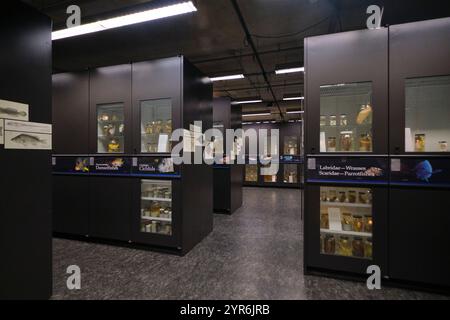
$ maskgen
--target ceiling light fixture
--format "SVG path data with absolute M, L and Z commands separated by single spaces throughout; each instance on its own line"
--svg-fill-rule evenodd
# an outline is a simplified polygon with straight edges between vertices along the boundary
M 244 114 L 241 116 L 246 117 L 264 116 L 269 116 L 272 114 L 270 113 L 254 113 L 252 114 Z
M 71 37 L 92 33 L 134 24 L 144 22 L 165 18 L 172 16 L 194 12 L 198 11 L 192 1 L 186 1 L 181 3 L 163 7 L 148 10 L 132 14 L 117 17 L 91 23 L 56 31 L 52 32 L 52 40 L 56 40 Z
M 247 104 L 257 103 L 260 103 L 264 101 L 260 100 L 248 100 L 246 101 L 235 101 L 230 104 L 234 105 Z
M 213 82 L 220 81 L 230 80 L 243 79 L 246 77 L 242 74 L 236 74 L 238 75 L 233 75 L 225 76 L 213 77 L 209 79 Z
M 289 101 L 300 100 L 304 100 L 304 97 L 300 97 L 300 96 L 298 97 L 287 97 L 283 98 L 283 101 Z
M 303 67 L 296 67 L 294 68 L 289 68 L 276 70 L 275 72 L 277 75 L 284 74 L 292 73 L 303 72 L 305 71 L 305 68 Z
M 305 112 L 302 110 L 296 110 L 294 111 L 288 111 L 285 113 L 290 114 L 302 114 Z

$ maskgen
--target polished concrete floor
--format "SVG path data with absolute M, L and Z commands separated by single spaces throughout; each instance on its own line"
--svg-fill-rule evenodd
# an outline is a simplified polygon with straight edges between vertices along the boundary
M 364 284 L 326 278 L 303 275 L 302 258 L 303 244 L 300 211 L 301 191 L 295 190 L 254 188 L 244 188 L 244 206 L 232 216 L 215 215 L 214 232 L 187 255 L 183 257 L 124 248 L 59 239 L 54 239 L 54 299 L 353 299 L 448 299 L 449 297 L 391 288 L 385 288 L 375 291 L 369 291 Z M 68 290 L 66 284 L 66 268 L 73 264 L 78 265 L 82 270 L 81 290 Z

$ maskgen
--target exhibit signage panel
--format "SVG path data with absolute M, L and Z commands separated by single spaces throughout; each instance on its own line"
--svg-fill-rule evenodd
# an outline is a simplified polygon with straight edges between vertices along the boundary
M 316 180 L 323 181 L 333 180 L 338 181 L 360 181 L 383 182 L 388 180 L 388 160 L 383 158 L 370 158 L 372 157 L 362 158 L 340 157 L 339 158 L 329 157 L 308 158 L 308 181 L 313 182 Z

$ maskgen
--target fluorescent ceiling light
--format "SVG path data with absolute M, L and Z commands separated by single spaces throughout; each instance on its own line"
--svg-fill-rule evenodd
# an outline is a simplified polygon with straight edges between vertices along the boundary
M 52 32 L 52 40 L 56 40 L 91 33 L 102 31 L 143 22 L 150 21 L 177 15 L 184 14 L 197 11 L 197 10 L 192 1 L 187 1 L 173 5 L 148 10 L 132 14 L 117 17 L 78 26 Z
M 290 114 L 301 114 L 305 112 L 301 110 L 297 110 L 295 111 L 288 111 L 285 113 Z
M 234 105 L 247 104 L 256 103 L 260 103 L 264 101 L 260 100 L 248 100 L 246 101 L 235 101 L 230 104 Z
M 213 82 L 217 81 L 232 80 L 239 79 L 243 79 L 246 77 L 242 74 L 239 74 L 235 75 L 223 76 L 217 77 L 213 77 L 209 79 Z
M 252 114 L 244 114 L 241 116 L 246 117 L 264 116 L 269 116 L 272 114 L 270 113 L 254 113 Z
M 286 97 L 282 99 L 284 100 L 282 101 L 287 101 L 300 100 L 304 100 L 304 97 Z
M 275 72 L 277 75 L 282 74 L 294 73 L 299 72 L 304 72 L 305 70 L 305 68 L 303 67 L 298 67 L 294 68 L 289 68 L 276 70 Z

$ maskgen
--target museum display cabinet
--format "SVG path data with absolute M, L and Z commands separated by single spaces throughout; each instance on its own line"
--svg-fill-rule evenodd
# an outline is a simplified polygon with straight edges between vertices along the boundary
M 173 144 L 170 133 L 177 128 L 183 128 L 191 133 L 194 121 L 202 121 L 202 131 L 211 128 L 213 123 L 212 88 L 210 81 L 204 81 L 205 76 L 183 57 L 169 58 L 94 69 L 79 73 L 57 74 L 53 75 L 55 138 L 62 143 L 55 145 L 53 158 L 54 192 L 54 232 L 58 235 L 124 244 L 176 253 L 185 254 L 212 231 L 213 193 L 213 167 L 208 165 L 175 164 L 171 155 Z M 183 135 L 184 155 L 193 159 L 193 147 L 202 152 L 202 146 L 192 145 L 189 138 Z M 80 111 L 65 113 L 67 104 Z M 74 127 L 72 123 L 86 123 L 90 126 Z
M 450 195 L 449 156 L 447 144 L 450 127 L 447 120 L 450 116 L 449 102 L 450 48 L 450 19 L 438 19 L 372 30 L 356 31 L 305 39 L 306 96 L 307 132 L 306 138 L 305 235 L 305 273 L 324 274 L 357 279 L 366 279 L 366 268 L 370 265 L 380 266 L 383 282 L 448 292 L 450 279 L 447 271 L 450 267 L 449 257 L 442 254 L 449 239 L 450 220 L 441 200 Z
M 227 156 L 226 151 L 227 140 L 226 135 L 226 129 L 234 129 L 232 130 L 242 129 L 242 108 L 231 104 L 230 98 L 214 98 L 213 103 L 213 127 L 222 133 L 223 139 L 215 139 L 214 144 L 214 155 L 221 159 L 214 165 L 214 212 L 231 214 L 242 206 L 243 198 L 243 172 L 244 164 L 237 164 L 237 157 L 243 152 L 241 148 L 242 146 L 238 137 L 233 141 L 231 154 Z
M 2 42 L 0 69 L 2 76 L 0 80 L 0 127 L 0 164 L 3 169 L 0 178 L 0 188 L 2 192 L 0 208 L 1 221 L 0 226 L 0 300 L 25 300 L 48 299 L 52 296 L 52 260 L 51 211 L 52 207 L 51 194 L 51 150 L 38 149 L 41 140 L 34 145 L 26 140 L 35 138 L 35 133 L 27 132 L 21 135 L 20 147 L 9 148 L 7 139 L 9 134 L 2 127 L 17 114 L 25 116 L 22 122 L 16 121 L 14 125 L 39 127 L 43 123 L 47 128 L 52 123 L 51 100 L 52 44 L 51 40 L 52 22 L 48 17 L 20 1 L 3 2 L 0 14 L 0 35 Z M 26 105 L 26 109 L 18 111 L 13 107 L 9 107 L 8 103 Z
M 246 164 L 244 170 L 244 186 L 260 186 L 277 187 L 300 188 L 303 186 L 303 150 L 302 127 L 302 122 L 287 122 L 285 123 L 260 123 L 246 124 L 243 126 L 244 130 L 250 129 L 254 129 L 258 136 L 259 130 L 263 129 L 267 130 L 268 138 L 267 145 L 262 145 L 263 151 L 260 147 L 259 140 L 258 143 L 257 154 L 248 154 L 251 152 L 246 144 Z M 269 158 L 277 157 L 279 162 L 278 165 L 270 165 L 270 163 L 262 163 L 258 160 L 260 155 Z M 270 133 L 272 129 L 279 129 L 279 140 L 275 145 L 271 145 Z M 249 160 L 257 161 L 257 163 Z
M 389 269 L 391 278 L 405 281 L 450 288 L 450 256 L 441 252 L 446 252 L 446 244 L 450 242 L 450 219 L 446 206 L 442 200 L 450 197 L 450 155 L 447 143 L 450 138 L 450 104 L 450 18 L 392 26 L 390 28 L 390 67 L 389 71 L 390 95 L 390 130 L 391 172 L 389 242 Z

